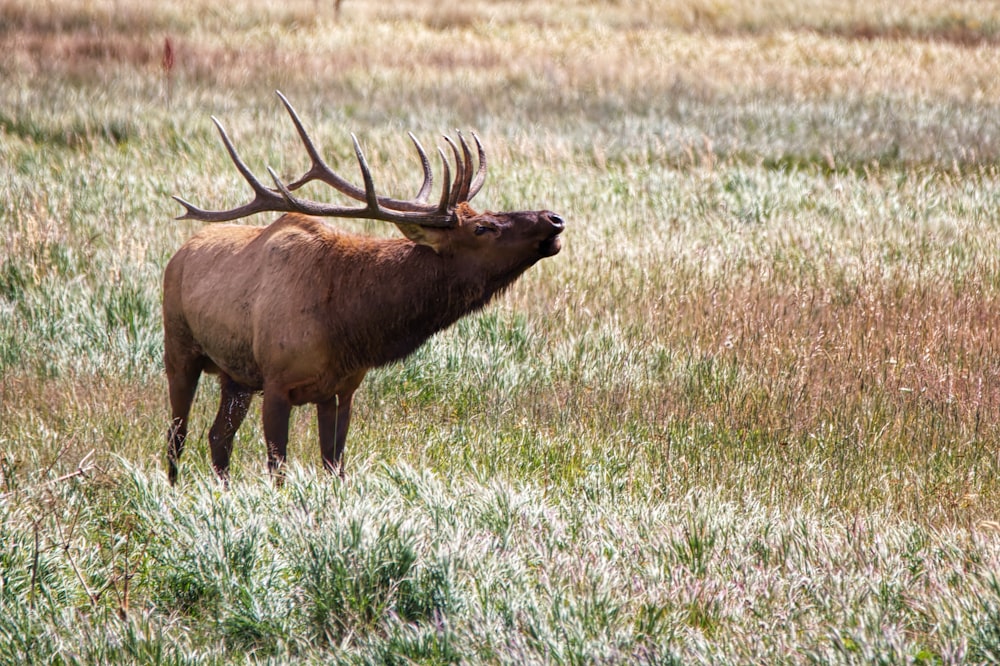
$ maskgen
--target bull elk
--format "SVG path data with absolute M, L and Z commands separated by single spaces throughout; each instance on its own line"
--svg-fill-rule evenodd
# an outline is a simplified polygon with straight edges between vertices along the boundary
M 186 212 L 178 218 L 221 223 L 264 211 L 285 213 L 268 226 L 209 225 L 194 234 L 169 261 L 163 278 L 163 308 L 165 363 L 172 416 L 168 437 L 169 482 L 176 483 L 192 403 L 202 372 L 219 375 L 221 388 L 220 404 L 209 437 L 213 468 L 225 483 L 235 434 L 246 415 L 254 393 L 263 392 L 262 418 L 270 473 L 280 483 L 286 452 L 291 407 L 315 403 L 323 467 L 343 475 L 342 458 L 354 394 L 368 370 L 405 358 L 434 334 L 487 304 L 537 261 L 560 252 L 564 219 L 551 211 L 477 212 L 468 205 L 484 185 L 487 163 L 484 148 L 476 135 L 477 169 L 468 142 L 459 134 L 457 143 L 445 136 L 457 169 L 453 180 L 446 152 L 438 148 L 443 167 L 443 184 L 438 202 L 429 201 L 432 188 L 431 160 L 411 133 L 423 170 L 423 183 L 411 201 L 377 195 L 371 172 L 356 137 L 352 136 L 364 186 L 359 188 L 335 173 L 323 160 L 291 104 L 278 92 L 312 163 L 308 171 L 287 185 L 268 167 L 274 187 L 265 186 L 243 162 L 220 122 L 212 117 L 231 159 L 255 194 L 250 202 L 228 210 L 205 210 L 175 196 Z M 326 224 L 320 217 L 372 219 L 394 223 L 406 238 L 383 239 L 348 233 Z M 364 205 L 344 206 L 302 199 L 292 192 L 315 180 Z

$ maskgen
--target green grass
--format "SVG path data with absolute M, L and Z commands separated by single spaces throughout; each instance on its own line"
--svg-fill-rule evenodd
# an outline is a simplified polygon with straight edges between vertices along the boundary
M 331 2 L 250 0 L 231 10 L 193 0 L 148 8 L 111 2 L 0 0 L 0 366 L 0 663 L 108 663 L 350 662 L 355 663 L 988 663 L 1000 659 L 998 388 L 1000 149 L 996 10 L 979 3 L 772 3 L 766 8 L 714 2 L 379 3 L 347 0 L 335 21 Z M 372 372 L 357 395 L 343 483 L 321 473 L 313 412 L 299 409 L 293 417 L 290 481 L 279 491 L 267 480 L 258 401 L 236 439 L 232 489 L 223 493 L 210 478 L 206 436 L 218 397 L 213 381 L 202 382 L 178 489 L 165 485 L 166 394 L 159 309 L 162 267 L 198 224 L 171 220 L 181 212 L 170 194 L 212 205 L 235 205 L 247 195 L 208 118 L 220 117 L 251 167 L 297 176 L 306 159 L 273 91 L 286 92 L 330 161 L 348 177 L 356 172 L 348 135 L 356 132 L 385 191 L 409 196 L 420 182 L 406 130 L 428 143 L 455 127 L 475 129 L 486 143 L 492 168 L 478 208 L 551 208 L 569 220 L 564 252 L 535 266 L 498 302 L 433 339 L 405 362 Z M 177 55 L 169 83 L 159 64 L 167 36 Z M 396 233 L 381 222 L 342 223 L 377 236 Z
M 111 486 L 100 491 L 80 481 L 21 495 L 2 523 L 5 575 L 0 593 L 0 656 L 7 663 L 54 659 L 67 663 L 248 663 L 275 657 L 302 662 L 452 663 L 461 660 L 510 663 L 576 663 L 598 661 L 681 663 L 700 661 L 859 663 L 981 662 L 997 658 L 1000 648 L 995 629 L 1000 600 L 994 539 L 899 522 L 890 515 L 859 516 L 848 522 L 810 511 L 777 512 L 752 499 L 729 503 L 704 490 L 649 504 L 609 492 L 604 479 L 556 499 L 537 486 L 514 485 L 498 480 L 452 480 L 403 465 L 363 467 L 348 483 L 331 482 L 297 468 L 281 492 L 264 483 L 242 483 L 226 494 L 202 474 L 183 494 L 123 462 Z M 64 515 L 53 502 L 73 507 Z

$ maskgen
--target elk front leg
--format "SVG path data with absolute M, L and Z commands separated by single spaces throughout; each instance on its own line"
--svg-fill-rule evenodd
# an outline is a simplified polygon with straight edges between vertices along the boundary
M 324 468 L 331 473 L 338 473 L 342 479 L 344 475 L 343 453 L 350 420 L 353 396 L 366 374 L 367 370 L 361 370 L 343 379 L 338 385 L 337 394 L 330 400 L 317 404 L 318 425 L 321 453 Z
M 324 468 L 331 473 L 337 473 L 342 479 L 344 475 L 344 468 L 342 458 L 350 420 L 353 391 L 343 396 L 338 396 L 329 401 L 317 404 L 318 427 L 322 459 Z
M 269 471 L 276 485 L 281 486 L 284 479 L 284 464 L 286 457 L 288 438 L 289 420 L 291 409 L 289 394 L 285 391 L 265 386 L 264 391 L 262 408 L 264 433 L 267 446 Z
M 228 469 L 231 455 L 233 439 L 238 429 L 245 418 L 252 399 L 252 391 L 238 384 L 226 375 L 222 375 L 220 381 L 221 392 L 219 409 L 209 434 L 209 439 L 213 466 L 216 473 L 222 482 L 228 486 Z

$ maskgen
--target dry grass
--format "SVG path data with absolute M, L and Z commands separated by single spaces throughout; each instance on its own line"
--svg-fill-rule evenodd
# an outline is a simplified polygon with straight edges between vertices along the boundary
M 922 22 L 967 25 L 985 40 L 1000 18 L 980 3 L 942 3 L 938 6 L 860 3 L 846 10 L 841 3 L 790 4 L 767 8 L 749 4 L 710 3 L 719 17 L 715 31 L 683 17 L 710 13 L 695 3 L 648 2 L 648 7 L 602 7 L 586 2 L 546 3 L 533 8 L 519 3 L 394 3 L 392 9 L 357 2 L 340 24 L 321 11 L 327 4 L 301 0 L 280 5 L 262 0 L 222 12 L 200 4 L 167 3 L 156 9 L 108 0 L 98 3 L 3 4 L 5 72 L 29 78 L 43 72 L 74 77 L 121 69 L 153 72 L 160 66 L 163 37 L 175 36 L 178 74 L 209 85 L 244 83 L 251 78 L 315 87 L 352 78 L 357 71 L 408 76 L 413 84 L 426 85 L 429 77 L 466 69 L 479 78 L 515 79 L 544 73 L 548 83 L 572 91 L 626 95 L 668 92 L 678 82 L 697 82 L 708 90 L 745 93 L 760 91 L 806 99 L 834 96 L 932 96 L 996 104 L 1000 85 L 991 74 L 999 58 L 993 44 L 975 39 L 955 41 L 919 26 Z M 824 29 L 837 16 L 846 16 L 860 33 L 894 31 L 887 39 L 848 38 L 838 29 Z M 432 17 L 458 11 L 470 17 L 467 21 L 446 22 Z M 908 15 L 917 25 L 906 28 Z

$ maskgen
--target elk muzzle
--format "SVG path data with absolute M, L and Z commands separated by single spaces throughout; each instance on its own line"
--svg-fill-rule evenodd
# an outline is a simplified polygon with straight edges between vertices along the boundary
M 549 226 L 549 235 L 539 244 L 539 254 L 543 257 L 549 257 L 559 253 L 561 249 L 561 234 L 565 227 L 565 222 L 558 214 L 547 211 L 540 215 L 541 221 Z

